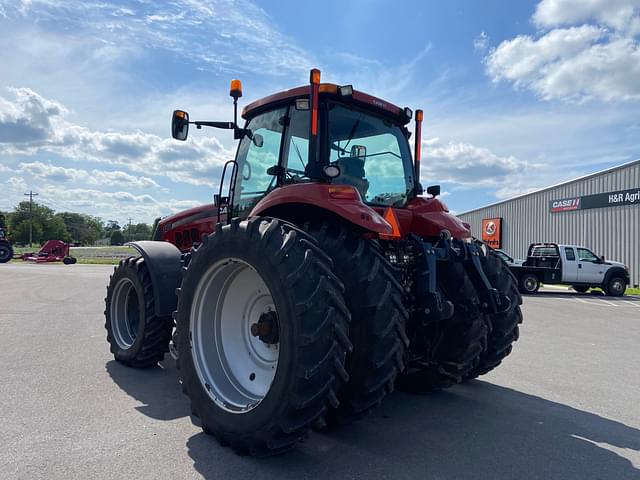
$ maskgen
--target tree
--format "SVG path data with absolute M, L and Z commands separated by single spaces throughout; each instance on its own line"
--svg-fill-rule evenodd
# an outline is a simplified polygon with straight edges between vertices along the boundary
M 109 237 L 114 230 L 121 230 L 121 228 L 117 221 L 113 220 L 108 220 L 107 224 L 105 224 L 104 230 L 108 237 Z
M 93 244 L 102 234 L 102 222 L 101 220 L 86 214 L 81 214 L 70 212 L 62 212 L 56 214 L 56 217 L 62 218 L 73 242 L 84 244 Z
M 33 226 L 33 241 L 41 244 L 44 240 L 55 239 L 69 240 L 70 236 L 62 219 L 55 217 L 53 210 L 34 201 L 32 210 Z M 30 201 L 23 201 L 18 204 L 11 215 L 11 224 L 12 236 L 16 242 L 25 243 L 29 241 L 30 214 L 29 213 Z
M 122 245 L 125 241 L 123 233 L 118 229 L 114 229 L 111 234 L 110 239 L 110 244 L 113 245 Z
M 143 223 L 136 224 L 126 225 L 123 231 L 124 236 L 128 242 L 129 241 L 147 240 L 151 239 L 151 235 L 152 231 L 151 227 L 147 224 Z

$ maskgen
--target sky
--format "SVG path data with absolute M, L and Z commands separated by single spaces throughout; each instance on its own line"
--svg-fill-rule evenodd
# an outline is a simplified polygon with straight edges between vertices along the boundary
M 443 1 L 378 1 L 232 0 L 112 1 L 0 0 L 0 210 L 11 210 L 30 189 L 39 194 L 36 200 L 56 210 L 82 212 L 121 222 L 144 222 L 213 200 L 223 164 L 236 154 L 231 132 L 222 130 L 194 130 L 186 143 L 170 138 L 170 116 L 175 107 L 189 111 L 192 119 L 230 121 L 233 109 L 228 89 L 230 79 L 241 78 L 245 90 L 241 105 L 274 92 L 307 83 L 310 68 L 321 68 L 323 81 L 349 85 L 403 106 L 424 109 L 422 185 L 441 184 L 444 200 L 453 212 L 461 212 L 640 158 L 640 0 Z

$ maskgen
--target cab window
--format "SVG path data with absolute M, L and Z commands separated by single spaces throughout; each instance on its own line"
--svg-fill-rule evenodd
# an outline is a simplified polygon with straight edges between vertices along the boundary
M 241 217 L 246 217 L 255 204 L 268 192 L 276 186 L 276 176 L 266 173 L 269 168 L 278 165 L 282 140 L 284 119 L 286 115 L 286 108 L 281 108 L 256 116 L 249 121 L 246 127 L 250 132 L 241 139 L 237 156 L 238 172 L 236 177 L 234 215 Z
M 567 260 L 570 261 L 575 261 L 575 253 L 573 248 L 565 247 L 565 255 Z
M 579 259 L 581 261 L 586 261 L 596 263 L 599 261 L 598 257 L 589 250 L 584 248 L 577 248 Z
M 413 187 L 413 166 L 407 140 L 400 126 L 380 117 L 358 110 L 335 104 L 329 104 L 329 134 L 330 164 L 340 167 L 341 174 L 332 182 L 354 186 L 360 193 L 365 202 L 377 205 L 404 206 Z

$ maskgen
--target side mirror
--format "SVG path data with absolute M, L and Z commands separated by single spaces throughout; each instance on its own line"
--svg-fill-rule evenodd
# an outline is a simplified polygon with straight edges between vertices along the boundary
M 189 125 L 189 116 L 187 112 L 179 110 L 174 110 L 172 117 L 172 138 L 183 141 L 187 140 Z
M 604 264 L 605 262 L 605 258 L 603 254 L 600 258 L 600 263 Z
M 365 159 L 367 155 L 367 151 L 366 146 L 360 145 L 353 145 L 351 149 L 351 152 L 350 157 Z
M 427 187 L 427 194 L 432 195 L 433 199 L 434 198 L 440 195 L 440 185 L 434 185 Z

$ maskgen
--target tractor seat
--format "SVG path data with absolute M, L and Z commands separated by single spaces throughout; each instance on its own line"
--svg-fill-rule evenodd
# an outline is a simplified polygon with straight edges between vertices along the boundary
M 340 184 L 350 185 L 356 188 L 364 199 L 366 196 L 370 183 L 365 177 L 364 159 L 356 157 L 343 157 L 338 159 L 335 163 L 340 169 L 341 173 L 340 176 L 335 179 L 333 183 Z

